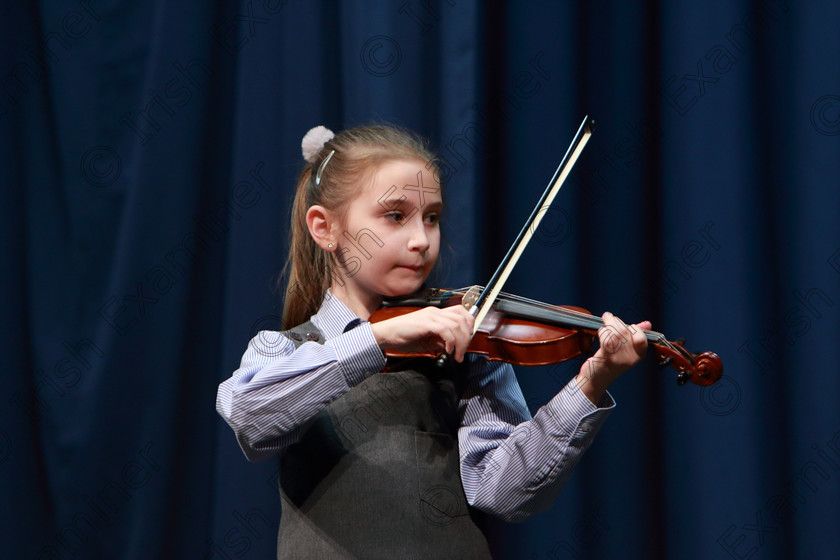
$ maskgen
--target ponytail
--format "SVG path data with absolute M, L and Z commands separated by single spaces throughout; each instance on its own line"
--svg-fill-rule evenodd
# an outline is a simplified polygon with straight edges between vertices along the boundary
M 287 329 L 303 323 L 318 309 L 323 295 L 329 286 L 330 264 L 325 253 L 314 241 L 309 233 L 306 221 L 306 214 L 310 205 L 307 202 L 306 190 L 312 173 L 312 166 L 306 166 L 299 179 L 292 208 L 290 239 L 290 248 L 284 271 L 288 281 L 285 291 L 282 321 L 283 329 Z

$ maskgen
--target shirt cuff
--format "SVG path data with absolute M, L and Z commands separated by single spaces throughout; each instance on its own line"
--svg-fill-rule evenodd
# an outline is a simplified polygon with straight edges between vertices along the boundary
M 544 407 L 547 413 L 558 425 L 562 433 L 571 434 L 577 437 L 586 436 L 597 431 L 615 407 L 615 403 L 611 395 L 607 391 L 597 407 L 583 393 L 574 378 Z
M 381 371 L 386 364 L 386 360 L 373 335 L 370 323 L 366 322 L 345 333 L 326 341 L 325 344 L 333 347 L 339 364 L 350 387 L 357 385 L 371 374 Z

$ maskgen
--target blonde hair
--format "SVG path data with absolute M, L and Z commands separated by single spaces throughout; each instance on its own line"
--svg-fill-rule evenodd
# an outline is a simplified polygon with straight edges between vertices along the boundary
M 420 137 L 406 130 L 388 125 L 358 127 L 342 131 L 326 143 L 313 159 L 306 164 L 299 177 L 291 213 L 290 248 L 282 277 L 287 277 L 282 322 L 284 330 L 306 322 L 318 309 L 325 293 L 339 272 L 334 252 L 323 251 L 310 235 L 306 221 L 307 210 L 314 205 L 318 205 L 343 218 L 349 204 L 378 167 L 387 162 L 397 160 L 419 160 L 434 173 L 435 179 L 439 181 L 439 170 L 434 156 Z M 334 149 L 335 152 L 321 171 L 320 183 L 316 185 L 315 176 L 323 162 Z

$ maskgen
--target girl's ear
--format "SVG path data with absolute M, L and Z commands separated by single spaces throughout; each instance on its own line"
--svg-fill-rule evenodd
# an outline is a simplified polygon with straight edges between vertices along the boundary
M 306 221 L 310 234 L 314 240 L 320 247 L 326 251 L 332 251 L 335 247 L 335 236 L 336 222 L 334 217 L 330 211 L 319 205 L 314 205 L 308 209 L 306 216 Z

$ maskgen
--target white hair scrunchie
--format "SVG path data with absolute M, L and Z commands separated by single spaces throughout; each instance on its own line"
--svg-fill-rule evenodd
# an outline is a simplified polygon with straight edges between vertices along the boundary
M 310 163 L 314 163 L 318 154 L 323 148 L 326 143 L 336 136 L 330 129 L 320 125 L 309 130 L 305 135 L 302 140 L 301 146 L 302 150 L 302 154 L 305 160 Z

